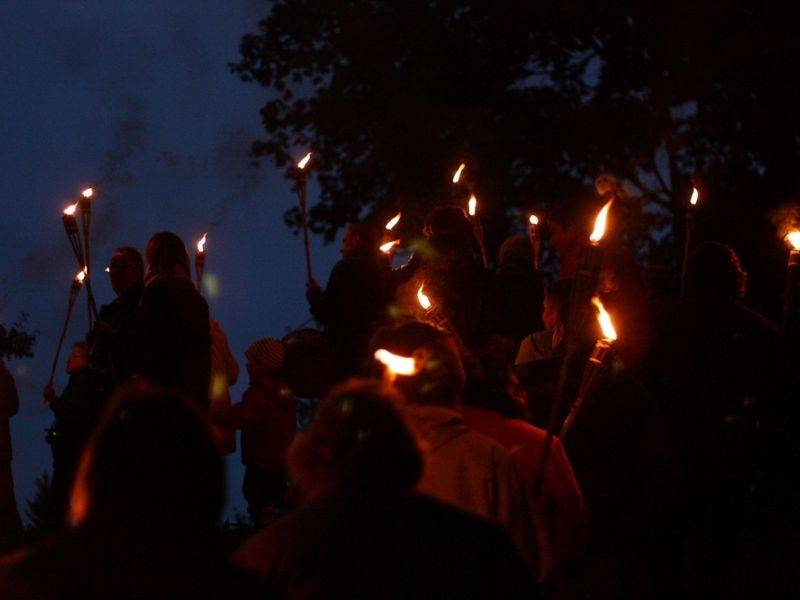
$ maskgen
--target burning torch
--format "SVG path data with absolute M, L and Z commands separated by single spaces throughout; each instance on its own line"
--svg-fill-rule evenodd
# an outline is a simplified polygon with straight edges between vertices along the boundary
M 534 268 L 538 271 L 540 268 L 540 261 L 541 239 L 539 232 L 539 217 L 533 213 L 529 215 L 528 222 L 528 229 L 529 239 L 533 249 L 533 258 Z
M 196 244 L 195 263 L 195 267 L 196 283 L 198 291 L 202 293 L 202 283 L 206 258 L 205 247 L 207 240 L 207 231 Z
M 298 195 L 300 213 L 304 239 L 304 243 L 308 282 L 313 279 L 311 263 L 310 246 L 308 229 L 307 208 L 307 173 L 306 168 L 313 154 L 309 151 L 296 165 L 293 170 L 293 174 L 296 183 L 295 188 Z
M 86 238 L 91 211 L 91 207 L 84 209 L 83 206 L 93 194 L 92 188 L 87 188 L 82 195 L 82 199 L 63 209 L 62 220 L 69 242 L 77 261 L 79 268 L 86 268 L 87 272 L 82 282 L 87 290 L 87 299 L 88 319 L 90 330 L 92 325 L 92 320 L 98 316 L 88 271 L 88 259 L 86 253 L 88 249 Z M 82 223 L 84 233 L 82 237 L 77 221 L 76 213 L 81 207 Z M 83 217 L 86 213 L 89 217 Z
M 383 364 L 385 368 L 385 374 L 386 380 L 392 384 L 398 375 L 407 376 L 413 376 L 418 372 L 417 361 L 414 356 L 410 357 L 395 354 L 385 349 L 381 348 L 374 351 L 374 358 L 379 362 Z
M 51 369 L 49 380 L 49 385 L 53 385 L 54 376 L 60 354 L 68 327 L 72 312 L 80 290 L 86 279 L 88 274 L 88 269 L 84 266 L 76 275 L 71 284 L 69 292 L 67 310 L 65 320 L 61 332 Z
M 594 390 L 606 368 L 607 358 L 610 354 L 613 344 L 618 337 L 610 317 L 599 298 L 593 296 L 592 301 L 598 312 L 597 317 L 603 336 L 596 341 L 593 351 L 584 370 L 578 394 L 560 430 L 559 437 L 563 441 L 584 403 Z
M 699 199 L 699 192 L 697 188 L 693 187 L 689 202 L 686 208 L 686 213 L 685 234 L 683 256 L 681 271 L 680 288 L 680 298 L 683 298 L 685 289 L 685 282 L 687 270 L 688 258 L 691 246 L 691 240 L 694 227 L 696 205 Z
M 484 231 L 481 220 L 477 215 L 477 197 L 472 193 L 468 201 L 468 212 L 471 222 L 472 220 L 474 234 L 479 246 L 483 263 L 486 268 L 488 268 L 488 258 L 485 243 Z
M 783 312 L 781 324 L 781 334 L 786 335 L 795 312 L 797 301 L 798 268 L 800 268 L 800 230 L 792 230 L 784 238 L 791 247 L 787 268 L 786 283 Z

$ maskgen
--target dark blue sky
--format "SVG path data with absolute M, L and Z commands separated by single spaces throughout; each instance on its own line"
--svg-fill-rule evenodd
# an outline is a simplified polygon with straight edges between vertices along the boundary
M 11 322 L 23 310 L 30 314 L 30 325 L 41 332 L 34 359 L 9 363 L 21 393 L 21 411 L 12 421 L 15 483 L 20 510 L 32 492 L 34 478 L 50 465 L 50 451 L 42 436 L 52 417 L 41 398 L 66 305 L 68 286 L 77 268 L 60 221 L 61 210 L 82 187 L 103 179 L 107 182 L 94 206 L 93 256 L 96 296 L 104 303 L 113 296 L 102 269 L 115 246 L 129 244 L 142 248 L 151 234 L 164 229 L 175 231 L 191 245 L 203 231 L 210 230 L 206 274 L 218 283 L 218 294 L 208 297 L 212 315 L 220 321 L 242 366 L 244 348 L 258 336 L 279 336 L 307 319 L 302 242 L 283 225 L 282 212 L 294 202 L 289 183 L 272 166 L 248 167 L 249 143 L 262 134 L 258 111 L 268 91 L 230 75 L 226 64 L 236 59 L 240 36 L 253 30 L 269 8 L 263 0 L 140 2 L 29 1 L 0 4 L 0 112 L 0 195 L 3 215 L 0 221 L 0 320 Z M 228 460 L 230 508 L 243 508 L 239 454 Z M 338 253 L 314 239 L 314 265 L 318 280 L 324 281 Z M 86 331 L 85 307 L 78 305 L 67 340 L 78 340 Z M 246 385 L 246 373 L 232 392 L 236 401 Z M 58 369 L 57 390 L 67 381 L 61 364 Z

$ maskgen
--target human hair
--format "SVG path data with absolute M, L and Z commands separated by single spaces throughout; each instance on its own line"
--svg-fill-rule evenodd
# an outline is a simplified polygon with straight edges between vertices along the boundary
M 122 246 L 115 249 L 113 254 L 118 254 L 122 256 L 124 260 L 130 264 L 143 274 L 145 269 L 144 261 L 142 256 L 138 249 L 132 246 Z
M 545 287 L 544 293 L 545 297 L 550 299 L 558 305 L 559 318 L 564 326 L 568 326 L 568 319 L 571 306 L 571 298 L 573 286 L 573 279 L 569 278 L 564 278 L 552 282 Z
M 313 496 L 329 492 L 345 490 L 364 492 L 405 492 L 415 486 L 422 473 L 422 460 L 414 438 L 398 409 L 403 400 L 398 391 L 378 380 L 352 379 L 333 389 L 318 407 L 310 426 L 296 437 L 288 451 L 288 467 L 291 478 Z
M 180 237 L 171 232 L 165 231 L 153 235 L 147 244 L 146 253 L 148 264 L 148 277 L 165 276 L 171 276 L 190 277 L 190 261 L 184 244 Z
M 195 405 L 183 397 L 143 381 L 136 381 L 122 387 L 112 398 L 82 456 L 71 498 L 71 519 L 73 523 L 124 529 L 129 528 L 166 528 L 200 534 L 213 528 L 224 501 L 224 475 L 222 458 L 206 419 Z
M 730 246 L 717 242 L 702 242 L 690 253 L 687 264 L 686 285 L 687 292 L 694 295 L 705 295 L 710 294 L 730 298 L 740 299 L 744 297 L 746 290 L 747 275 L 741 265 L 739 257 Z
M 455 406 L 459 404 L 465 387 L 466 377 L 460 353 L 452 334 L 435 326 L 419 321 L 409 321 L 399 325 L 378 330 L 371 343 L 372 351 L 382 348 L 403 356 L 417 356 L 420 363 L 417 373 L 411 376 L 399 376 L 394 383 L 410 403 Z

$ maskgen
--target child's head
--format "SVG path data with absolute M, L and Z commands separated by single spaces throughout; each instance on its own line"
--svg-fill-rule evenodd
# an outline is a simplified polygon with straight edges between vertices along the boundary
M 276 377 L 281 375 L 283 371 L 284 353 L 284 349 L 283 344 L 280 340 L 272 338 L 263 338 L 253 343 L 245 352 L 245 356 L 247 360 L 247 370 L 251 377 L 260 376 L 271 376 Z
M 572 285 L 572 279 L 562 279 L 553 282 L 546 287 L 543 304 L 542 319 L 546 330 L 551 331 L 555 329 L 558 324 L 565 325 L 568 318 Z

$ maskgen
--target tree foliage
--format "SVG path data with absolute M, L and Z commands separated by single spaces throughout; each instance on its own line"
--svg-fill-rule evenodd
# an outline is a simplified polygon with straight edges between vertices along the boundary
M 0 358 L 28 358 L 33 357 L 33 350 L 35 345 L 38 332 L 29 332 L 27 329 L 27 314 L 23 312 L 20 317 L 8 330 L 4 325 L 0 324 Z
M 559 9 L 547 3 L 468 0 L 385 1 L 375 0 L 277 0 L 256 33 L 243 37 L 240 60 L 231 67 L 242 79 L 266 86 L 271 93 L 261 112 L 267 136 L 253 145 L 254 154 L 284 166 L 308 147 L 315 149 L 314 171 L 321 187 L 319 202 L 310 210 L 313 229 L 331 238 L 338 228 L 369 210 L 390 214 L 398 207 L 417 217 L 435 204 L 455 199 L 449 177 L 460 161 L 466 161 L 494 245 L 506 231 L 513 210 L 573 202 L 590 192 L 594 177 L 607 170 L 624 181 L 629 194 L 623 208 L 631 242 L 651 261 L 674 264 L 686 201 L 694 181 L 699 181 L 706 211 L 700 223 L 708 235 L 731 240 L 733 223 L 750 222 L 758 229 L 749 236 L 774 252 L 781 245 L 766 218 L 766 207 L 796 197 L 800 123 L 798 119 L 800 50 L 796 19 L 759 8 L 723 8 L 717 3 L 672 4 L 659 10 L 643 3 L 563 3 Z M 296 215 L 290 212 L 286 221 L 296 225 Z

